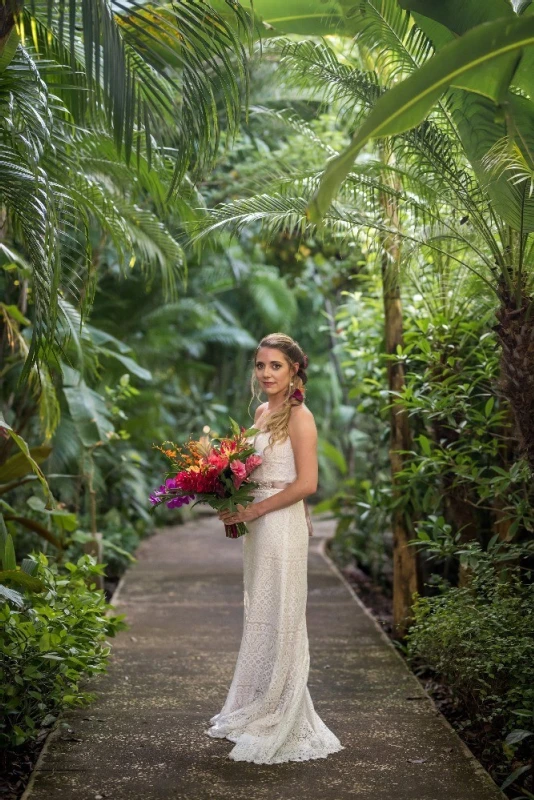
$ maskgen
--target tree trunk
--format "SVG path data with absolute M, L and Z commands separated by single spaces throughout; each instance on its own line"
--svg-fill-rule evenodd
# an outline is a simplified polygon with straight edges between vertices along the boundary
M 534 474 L 534 299 L 522 296 L 520 307 L 505 287 L 501 285 L 500 290 L 502 304 L 497 313 L 498 324 L 494 326 L 502 346 L 499 387 L 509 402 L 515 425 L 515 434 L 518 440 L 520 453 L 527 461 Z
M 392 517 L 393 541 L 393 636 L 401 639 L 406 633 L 412 618 L 412 594 L 419 591 L 422 583 L 417 548 L 408 546 L 408 542 L 413 536 L 403 511 L 395 507 Z M 400 239 L 396 235 L 385 234 L 382 238 L 382 279 L 385 320 L 385 342 L 387 355 L 396 354 L 398 345 L 403 346 L 403 326 L 399 279 Z M 396 476 L 404 467 L 404 458 L 399 450 L 411 450 L 412 438 L 407 414 L 399 398 L 392 394 L 391 399 L 393 404 L 390 411 L 390 446 L 389 451 L 394 497 L 398 495 Z M 390 392 L 400 392 L 405 384 L 404 366 L 401 362 L 388 360 L 387 371 Z M 398 228 L 398 205 L 395 199 L 382 192 L 380 197 L 385 219 L 393 230 Z M 385 147 L 380 153 L 387 164 L 388 154 Z

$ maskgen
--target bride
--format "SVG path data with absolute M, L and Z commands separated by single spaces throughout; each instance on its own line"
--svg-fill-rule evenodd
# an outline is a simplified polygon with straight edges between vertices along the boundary
M 269 399 L 256 410 L 254 427 L 261 429 L 253 438 L 256 450 L 262 457 L 262 463 L 251 476 L 260 486 L 252 492 L 255 500 L 246 508 L 239 504 L 236 512 L 220 511 L 219 518 L 228 524 L 241 521 L 247 524 L 248 532 L 243 537 L 244 579 L 244 628 L 233 679 L 223 709 L 210 720 L 211 728 L 205 731 L 210 737 L 228 739 L 236 744 L 228 755 L 233 760 L 267 764 L 323 758 L 345 748 L 315 711 L 307 685 L 310 659 L 306 622 L 308 537 L 312 529 L 303 499 L 316 491 L 318 474 L 317 457 L 317 432 L 313 415 L 303 402 L 308 359 L 298 343 L 285 334 L 275 333 L 263 338 L 256 349 L 251 384 L 254 398 L 258 384 Z

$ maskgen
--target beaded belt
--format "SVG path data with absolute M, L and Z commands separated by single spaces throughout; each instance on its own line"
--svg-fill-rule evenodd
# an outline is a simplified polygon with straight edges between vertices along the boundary
M 282 489 L 290 485 L 290 482 L 280 481 L 256 481 L 258 488 L 278 488 Z
M 258 489 L 268 489 L 277 488 L 282 489 L 292 484 L 291 482 L 281 481 L 256 481 Z M 313 530 L 312 523 L 309 511 L 308 506 L 304 499 L 304 507 L 309 536 L 313 536 Z

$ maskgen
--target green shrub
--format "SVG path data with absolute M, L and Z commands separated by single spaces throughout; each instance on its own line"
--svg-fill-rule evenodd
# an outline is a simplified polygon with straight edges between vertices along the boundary
M 138 520 L 135 525 L 124 519 L 116 509 L 112 509 L 102 518 L 99 528 L 103 535 L 102 543 L 103 547 L 103 562 L 105 566 L 105 574 L 108 579 L 121 576 L 136 559 L 133 555 L 147 529 L 144 520 Z M 68 545 L 65 550 L 65 556 L 70 560 L 75 560 L 82 554 L 84 545 L 92 539 L 92 534 L 87 530 L 78 529 L 71 534 Z
M 440 581 L 441 594 L 431 597 L 417 596 L 413 609 L 414 623 L 407 636 L 407 655 L 410 662 L 420 661 L 441 677 L 461 699 L 472 720 L 489 724 L 502 736 L 519 727 L 532 730 L 534 718 L 534 588 L 528 570 L 522 570 L 518 562 L 506 567 L 502 546 L 489 553 L 481 551 L 477 544 L 469 544 L 468 561 L 472 570 L 469 586 L 454 587 Z
M 128 625 L 123 621 L 125 614 L 105 616 L 113 606 L 106 602 L 104 594 L 91 581 L 91 576 L 101 573 L 104 568 L 88 555 L 81 556 L 76 563 L 68 562 L 60 568 L 42 553 L 32 553 L 30 557 L 38 564 L 34 575 L 45 583 L 46 591 L 40 594 L 32 594 L 31 599 L 22 607 L 12 607 L 5 601 L 0 607 L 0 748 L 17 746 L 36 736 L 40 728 L 51 723 L 64 708 L 85 705 L 94 699 L 94 694 L 84 691 L 80 684 L 82 679 L 105 671 L 110 649 L 105 637 L 112 637 Z

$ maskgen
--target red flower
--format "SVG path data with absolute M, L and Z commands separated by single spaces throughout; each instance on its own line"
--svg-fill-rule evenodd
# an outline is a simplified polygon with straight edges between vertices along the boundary
M 195 493 L 203 493 L 220 492 L 221 485 L 218 477 L 219 473 L 216 468 L 210 468 L 206 473 L 202 473 L 196 468 L 179 472 L 175 479 L 176 487 L 184 491 Z
M 213 466 L 217 469 L 219 473 L 223 471 L 228 465 L 229 461 L 228 456 L 224 455 L 214 450 L 209 455 L 207 460 L 209 464 Z

